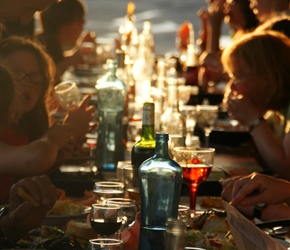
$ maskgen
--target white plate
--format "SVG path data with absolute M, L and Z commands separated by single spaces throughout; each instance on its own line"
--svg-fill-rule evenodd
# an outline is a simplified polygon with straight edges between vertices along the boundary
M 69 215 L 47 215 L 44 220 L 42 224 L 48 226 L 64 226 L 68 221 L 72 220 L 81 221 L 85 221 L 87 216 L 90 212 L 91 208 L 90 206 L 84 206 L 84 210 L 82 213 Z

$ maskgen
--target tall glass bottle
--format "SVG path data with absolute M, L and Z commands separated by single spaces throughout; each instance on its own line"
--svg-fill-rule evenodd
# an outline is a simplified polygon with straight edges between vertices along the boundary
M 99 122 L 100 122 L 98 130 L 98 138 L 96 148 L 96 157 L 95 162 L 97 167 L 101 170 L 116 170 L 116 166 L 118 161 L 124 160 L 123 126 L 122 122 L 126 90 L 126 87 L 124 83 L 116 77 L 117 61 L 109 59 L 107 62 L 108 69 L 106 74 L 97 81 L 96 87 L 98 99 Z
M 176 134 L 184 136 L 186 135 L 186 127 L 185 120 L 180 111 L 179 108 L 178 85 L 177 87 L 178 82 L 178 78 L 169 78 L 168 81 L 168 88 L 167 103 L 167 107 L 161 117 L 161 131 L 164 132 L 171 134 Z
M 131 153 L 131 161 L 133 165 L 138 169 L 141 164 L 141 163 L 154 155 L 155 151 L 155 147 L 156 143 L 155 139 L 154 118 L 154 103 L 144 103 L 143 108 L 142 129 L 142 136 L 140 140 L 133 146 Z
M 141 221 L 139 245 L 139 250 L 165 250 L 166 222 L 168 218 L 177 218 L 178 214 L 178 208 L 182 178 L 182 169 L 179 164 L 170 158 L 168 152 L 168 143 L 169 135 L 166 133 L 156 133 L 156 145 L 154 157 L 148 159 L 140 165 L 139 170 L 140 185 L 141 205 Z

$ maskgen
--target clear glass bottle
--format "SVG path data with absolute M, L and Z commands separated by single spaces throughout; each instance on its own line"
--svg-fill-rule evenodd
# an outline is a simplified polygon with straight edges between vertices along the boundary
M 166 228 L 166 240 L 165 249 L 168 250 L 184 250 L 184 248 L 186 245 L 185 243 L 186 225 L 184 221 L 180 219 L 168 218 Z
M 122 123 L 126 89 L 126 85 L 116 77 L 117 61 L 109 59 L 107 62 L 107 73 L 97 81 L 96 87 L 98 100 L 99 121 L 98 138 L 96 148 L 96 156 L 95 163 L 99 170 L 116 170 L 117 162 L 123 160 L 124 160 L 124 151 L 125 147 L 123 141 L 123 123 Z
M 184 136 L 186 135 L 186 127 L 185 120 L 181 113 L 179 109 L 178 87 L 177 85 L 178 83 L 178 78 L 170 78 L 169 77 L 168 82 L 167 107 L 161 117 L 161 131 L 164 132 L 171 134 L 176 134 Z
M 139 169 L 141 204 L 141 220 L 139 246 L 139 250 L 146 250 L 150 249 L 158 250 L 162 250 L 166 249 L 165 246 L 166 222 L 168 218 L 177 218 L 178 214 L 178 208 L 182 178 L 182 169 L 179 164 L 170 158 L 168 152 L 168 143 L 169 135 L 166 133 L 156 133 L 156 145 L 154 157 L 148 159 L 141 164 Z
M 131 153 L 131 161 L 133 165 L 138 169 L 141 164 L 141 163 L 154 155 L 155 151 L 155 147 L 156 143 L 155 138 L 154 117 L 154 103 L 144 103 L 143 108 L 142 129 L 142 136 L 140 140 L 133 146 Z

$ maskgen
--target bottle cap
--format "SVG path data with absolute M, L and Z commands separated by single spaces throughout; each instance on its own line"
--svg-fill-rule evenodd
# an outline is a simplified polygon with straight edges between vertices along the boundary
M 168 133 L 160 132 L 156 132 L 156 141 L 163 141 L 161 140 L 166 141 L 170 140 L 169 139 L 169 134 Z

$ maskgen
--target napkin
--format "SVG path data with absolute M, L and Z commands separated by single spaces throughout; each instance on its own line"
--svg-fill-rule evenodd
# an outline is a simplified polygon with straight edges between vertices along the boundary
M 256 226 L 255 224 L 246 218 L 234 207 L 228 203 L 224 201 L 224 205 L 226 210 L 227 215 L 227 219 L 229 223 L 231 232 L 235 241 L 236 245 L 239 250 L 262 250 L 260 249 L 267 250 L 287 250 L 287 248 L 283 246 Z

